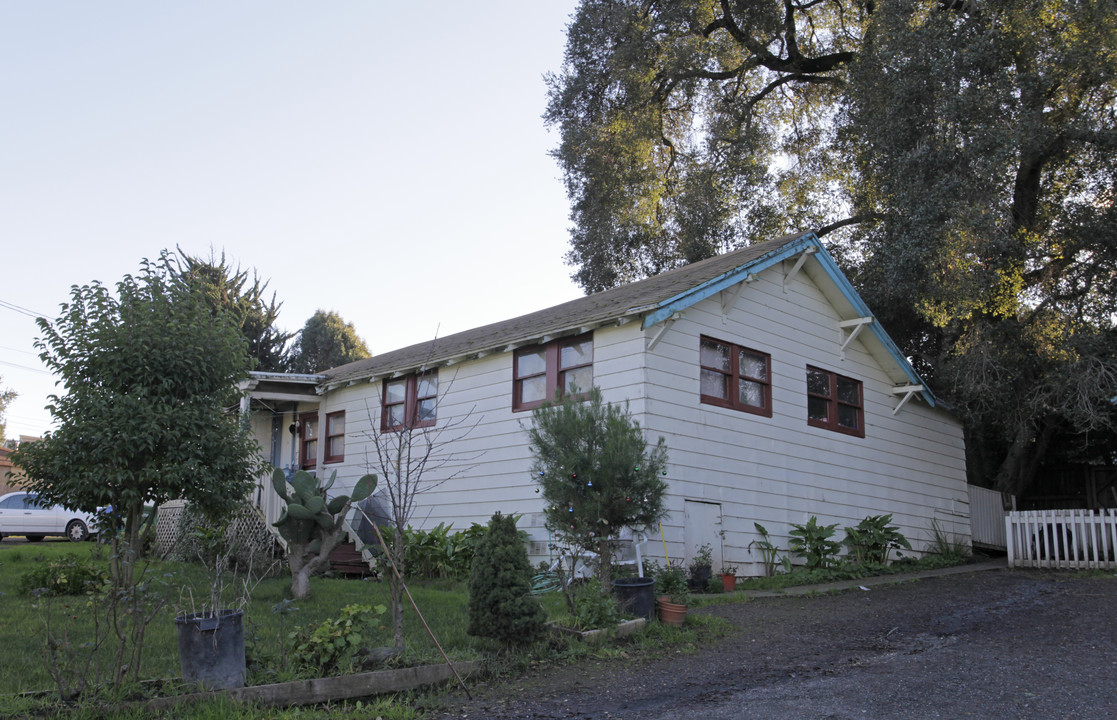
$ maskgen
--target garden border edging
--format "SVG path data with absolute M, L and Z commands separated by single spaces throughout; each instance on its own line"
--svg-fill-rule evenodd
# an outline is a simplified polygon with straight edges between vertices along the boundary
M 277 706 L 306 705 L 338 700 L 353 699 L 379 694 L 413 689 L 418 687 L 446 682 L 454 679 L 454 672 L 463 677 L 481 668 L 481 660 L 453 662 L 453 671 L 448 664 L 429 665 L 320 678 L 246 687 L 225 691 L 202 692 L 153 699 L 136 704 L 146 709 L 157 710 L 217 697 L 225 697 L 240 702 L 257 702 L 264 705 Z

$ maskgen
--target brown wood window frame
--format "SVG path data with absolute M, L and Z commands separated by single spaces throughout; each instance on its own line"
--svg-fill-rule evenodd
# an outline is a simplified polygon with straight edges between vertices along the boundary
M 726 341 L 707 336 L 701 336 L 699 349 L 700 381 L 700 401 L 704 403 L 768 417 L 772 417 L 771 366 L 771 356 L 767 353 Z M 720 368 L 703 365 L 701 359 L 701 349 L 703 342 L 728 347 L 730 366 L 728 373 Z M 717 396 L 701 393 L 701 375 L 703 371 L 712 372 L 726 377 L 727 398 L 722 398 Z M 740 373 L 740 356 L 742 352 L 763 358 L 765 365 L 765 378 Z M 739 388 L 741 380 L 761 386 L 764 406 L 751 405 L 741 401 Z
M 807 417 L 809 425 L 861 438 L 865 437 L 864 408 L 864 398 L 863 383 L 859 380 L 817 367 L 807 366 L 806 370 L 807 392 L 808 398 Z M 827 376 L 828 395 L 811 391 L 810 373 Z M 856 404 L 848 399 L 843 400 L 838 388 L 839 380 L 856 386 Z M 827 418 L 823 420 L 812 417 L 810 405 L 812 400 L 825 402 Z M 842 413 L 842 408 L 854 409 L 856 421 L 856 428 L 841 423 L 839 419 Z
M 325 415 L 325 434 L 324 463 L 338 463 L 344 461 L 345 423 L 345 411 L 336 411 Z M 340 452 L 335 452 L 335 441 L 340 441 Z M 338 426 L 340 419 L 340 429 Z
M 298 417 L 299 431 L 299 450 L 300 468 L 305 469 L 315 468 L 317 463 L 318 421 L 318 412 L 310 412 L 300 413 Z M 313 427 L 313 436 L 309 435 L 308 430 Z
M 437 398 L 438 378 L 437 369 L 420 373 L 414 373 L 401 377 L 383 379 L 381 394 L 381 431 L 388 432 L 435 426 L 437 419 Z M 389 402 L 388 386 L 395 383 L 404 383 L 403 399 L 395 402 Z M 428 419 L 418 420 L 419 405 L 426 401 L 435 401 L 433 416 Z M 425 378 L 434 378 L 433 394 L 419 395 L 420 381 Z M 390 423 L 392 408 L 403 407 L 403 421 L 399 423 Z
M 544 344 L 525 347 L 514 351 L 513 362 L 513 397 L 512 408 L 514 412 L 532 410 L 557 397 L 561 397 L 561 393 L 566 386 L 566 377 L 568 373 L 585 368 L 590 368 L 592 386 L 593 346 L 593 332 L 577 336 L 558 339 Z M 588 362 L 563 366 L 561 362 L 562 348 L 583 343 L 590 342 L 590 358 Z M 545 352 L 545 367 L 542 372 L 519 376 L 519 359 L 523 354 L 538 353 L 541 349 Z M 545 376 L 545 393 L 543 399 L 526 402 L 522 399 L 523 381 Z M 590 387 L 579 388 L 578 398 L 588 398 Z

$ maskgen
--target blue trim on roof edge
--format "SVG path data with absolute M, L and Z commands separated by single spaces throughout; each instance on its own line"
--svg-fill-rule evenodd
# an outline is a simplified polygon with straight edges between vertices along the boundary
M 861 317 L 873 317 L 875 321 L 868 326 L 912 383 L 924 387 L 920 394 L 930 407 L 935 407 L 939 402 L 895 344 L 814 233 L 809 231 L 771 252 L 675 296 L 660 302 L 657 308 L 645 316 L 642 324 L 644 329 L 663 321 L 675 314 L 744 280 L 747 276 L 764 270 L 778 263 L 795 256 L 812 246 L 818 250 L 814 255 L 823 270 Z

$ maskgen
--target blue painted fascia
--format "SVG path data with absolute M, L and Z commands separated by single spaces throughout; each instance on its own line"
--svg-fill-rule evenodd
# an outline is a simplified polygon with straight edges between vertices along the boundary
M 868 327 L 913 385 L 924 385 L 924 390 L 920 394 L 930 407 L 935 407 L 938 401 L 881 325 L 814 233 L 808 232 L 767 254 L 657 304 L 657 308 L 646 315 L 643 321 L 644 329 L 666 320 L 689 307 L 745 280 L 748 275 L 758 273 L 785 260 L 795 257 L 812 246 L 818 251 L 813 255 L 820 266 L 853 308 L 858 317 L 873 317 L 874 321 Z
M 923 385 L 924 389 L 920 394 L 930 407 L 935 407 L 938 401 L 911 365 L 906 356 L 902 353 L 841 270 L 816 237 L 815 242 L 820 250 L 815 256 L 823 270 L 853 307 L 856 314 L 861 317 L 873 317 L 874 321 L 868 326 L 913 385 Z
M 761 271 L 784 260 L 797 255 L 812 245 L 822 247 L 814 233 L 810 232 L 802 235 L 768 254 L 755 259 L 735 269 L 722 274 L 673 297 L 660 302 L 655 310 L 646 315 L 643 322 L 644 329 L 663 321 L 693 305 L 743 281 L 747 276 Z

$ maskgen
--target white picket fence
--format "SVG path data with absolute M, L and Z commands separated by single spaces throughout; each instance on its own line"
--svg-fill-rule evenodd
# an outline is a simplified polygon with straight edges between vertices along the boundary
M 1060 510 L 1013 511 L 1006 515 L 1007 555 L 1009 567 L 1066 569 L 1117 569 L 1117 510 L 1109 509 L 1100 511 L 1076 509 Z

